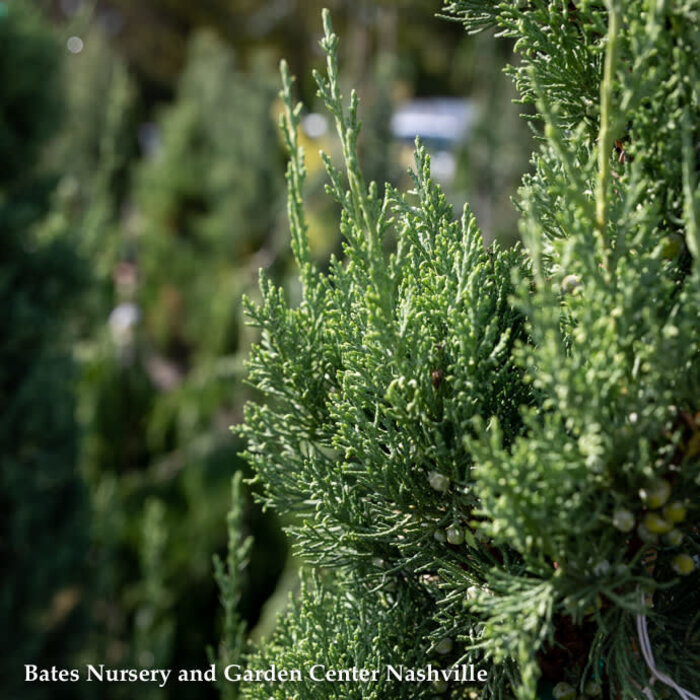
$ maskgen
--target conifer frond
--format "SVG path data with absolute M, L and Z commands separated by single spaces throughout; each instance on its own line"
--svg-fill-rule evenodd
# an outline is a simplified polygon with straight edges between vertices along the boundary
M 590 683 L 601 683 L 607 697 L 638 699 L 651 676 L 634 637 L 636 615 L 645 613 L 659 666 L 689 691 L 700 687 L 698 568 L 686 575 L 698 550 L 700 337 L 696 169 L 693 143 L 699 141 L 697 4 L 690 1 L 452 2 L 445 9 L 473 32 L 493 25 L 515 41 L 523 61 L 511 70 L 524 100 L 536 104 L 545 126 L 533 169 L 519 192 L 525 250 L 485 249 L 476 221 L 467 207 L 459 220 L 430 174 L 430 156 L 418 142 L 412 193 L 388 189 L 382 201 L 362 177 L 355 146 L 359 127 L 355 95 L 346 108 L 338 89 L 336 39 L 324 14 L 327 74 L 316 78 L 321 96 L 337 124 L 345 171 L 326 158 L 331 194 L 343 209 L 338 223 L 345 239 L 346 262 L 333 260 L 326 274 L 306 268 L 305 286 L 323 291 L 291 309 L 282 292 L 263 280 L 263 304 L 248 309 L 263 338 L 251 355 L 251 380 L 268 398 L 267 405 L 248 405 L 242 431 L 267 504 L 293 517 L 290 527 L 300 558 L 326 572 L 306 591 L 272 644 L 258 651 L 255 664 L 277 657 L 298 664 L 328 652 L 304 646 L 322 624 L 347 665 L 384 662 L 406 649 L 423 663 L 437 647 L 447 649 L 444 666 L 469 658 L 490 667 L 484 698 L 537 698 L 563 682 L 581 692 Z M 424 626 L 399 653 L 395 644 L 408 600 Z M 398 242 L 394 254 L 384 255 L 381 242 L 390 225 Z M 349 635 L 347 624 L 370 619 L 367 638 Z M 381 687 L 380 698 L 404 697 L 406 687 Z M 371 686 L 351 689 L 342 697 L 375 697 Z M 653 591 L 653 610 L 639 601 L 641 589 Z M 461 698 L 468 690 L 453 682 L 448 695 Z M 296 697 L 317 697 L 306 686 Z

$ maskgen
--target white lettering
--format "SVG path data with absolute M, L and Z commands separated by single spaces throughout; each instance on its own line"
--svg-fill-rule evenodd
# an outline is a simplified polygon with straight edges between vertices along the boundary
M 225 679 L 232 682 L 237 682 L 241 680 L 240 670 L 242 666 L 235 664 L 227 666 L 224 670 Z M 230 675 L 231 672 L 234 675 Z
M 159 688 L 163 688 L 167 683 L 169 678 L 172 671 L 171 669 L 161 669 L 157 671 L 160 675 L 163 682 L 159 684 Z
M 95 679 L 101 682 L 103 681 L 104 671 L 104 665 L 102 664 L 100 665 L 99 672 L 92 664 L 88 664 L 87 669 L 87 674 L 86 681 L 90 682 L 93 680 L 93 676 L 95 676 Z
M 400 681 L 403 680 L 403 665 L 399 665 L 398 669 L 391 665 L 386 665 L 386 680 L 396 680 Z
M 318 673 L 323 673 L 325 670 L 325 666 L 322 664 L 316 664 L 309 669 L 309 676 L 313 681 L 317 682 L 325 680 L 324 676 L 317 677 L 317 669 L 319 669 Z
M 42 668 L 34 664 L 24 664 L 25 674 L 25 682 L 76 682 L 80 680 L 80 675 L 78 669 L 60 669 L 53 665 L 50 669 Z

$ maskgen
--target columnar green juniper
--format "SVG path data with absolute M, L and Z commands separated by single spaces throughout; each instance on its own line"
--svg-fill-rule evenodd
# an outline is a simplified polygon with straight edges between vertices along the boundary
M 244 698 L 417 698 L 434 696 L 503 698 L 662 697 L 672 683 L 696 694 L 700 688 L 700 535 L 698 531 L 700 428 L 700 245 L 698 203 L 700 4 L 693 0 L 520 1 L 462 0 L 444 8 L 471 32 L 490 27 L 515 40 L 522 62 L 510 70 L 525 101 L 536 104 L 543 135 L 518 199 L 525 250 L 484 249 L 477 223 L 467 207 L 458 220 L 430 176 L 429 156 L 418 143 L 413 190 L 405 194 L 366 183 L 357 161 L 358 107 L 354 93 L 346 107 L 338 88 L 336 38 L 324 14 L 327 76 L 316 75 L 319 91 L 338 128 L 344 159 L 344 172 L 326 158 L 329 194 L 340 204 L 345 260 L 332 259 L 327 273 L 320 273 L 309 255 L 303 200 L 304 162 L 296 137 L 301 108 L 292 104 L 290 74 L 283 68 L 291 239 L 303 290 L 297 306 L 262 276 L 262 305 L 247 304 L 250 317 L 263 334 L 250 359 L 250 378 L 268 400 L 247 406 L 242 429 L 267 505 L 293 518 L 289 530 L 300 558 L 314 571 L 273 639 L 247 656 L 248 667 L 382 667 L 386 664 L 442 668 L 468 661 L 489 670 L 486 684 L 378 682 L 374 684 L 268 683 L 240 686 Z M 398 243 L 389 255 L 384 242 L 390 230 Z
M 33 662 L 49 668 L 69 666 L 73 655 L 85 641 L 85 608 L 80 603 L 80 589 L 86 574 L 84 553 L 88 545 L 89 510 L 84 485 L 75 467 L 79 437 L 72 386 L 78 370 L 69 350 L 75 334 L 72 324 L 80 293 L 87 288 L 88 274 L 71 240 L 42 237 L 42 223 L 50 210 L 53 173 L 39 155 L 58 130 L 65 105 L 60 92 L 60 47 L 31 5 L 24 3 L 0 3 L 0 228 L 0 406 L 0 557 L 3 573 L 0 582 L 0 615 L 3 631 L 0 647 L 0 685 L 3 697 L 37 700 L 69 697 L 60 688 L 22 682 L 23 664 Z

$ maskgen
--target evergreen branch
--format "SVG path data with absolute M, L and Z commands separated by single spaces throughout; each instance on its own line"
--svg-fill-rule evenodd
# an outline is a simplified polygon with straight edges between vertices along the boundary
M 691 137 L 691 130 L 689 114 L 687 108 L 683 113 L 681 125 L 682 130 L 683 160 L 682 166 L 683 172 L 684 217 L 686 226 L 686 244 L 694 259 L 696 268 L 700 269 L 700 230 L 698 226 L 697 199 L 698 200 L 695 178 L 694 153 Z
M 339 37 L 333 32 L 330 12 L 325 8 L 322 14 L 324 34 L 321 44 L 326 56 L 326 79 L 314 70 L 314 78 L 318 87 L 318 93 L 335 121 L 337 133 L 340 139 L 349 187 L 348 207 L 344 211 L 351 217 L 356 229 L 349 243 L 363 249 L 366 244 L 366 253 L 375 288 L 374 292 L 381 308 L 384 323 L 391 326 L 392 310 L 391 284 L 389 280 L 382 247 L 382 243 L 386 222 L 384 214 L 385 206 L 379 203 L 375 182 L 368 188 L 359 165 L 357 142 L 360 126 L 357 115 L 358 97 L 356 90 L 351 91 L 349 108 L 346 115 L 339 88 L 337 46 Z M 337 193 L 337 179 L 333 171 L 328 171 Z M 364 239 L 353 236 L 362 232 L 366 235 Z
M 287 205 L 290 227 L 292 251 L 299 267 L 305 293 L 311 295 L 317 293 L 317 274 L 312 262 L 308 237 L 308 226 L 304 209 L 303 189 L 306 176 L 306 169 L 303 151 L 298 142 L 298 133 L 302 104 L 294 105 L 291 92 L 293 80 L 287 62 L 282 59 L 280 66 L 283 86 L 280 95 L 284 105 L 284 112 L 280 119 L 280 126 L 290 158 L 288 163 L 286 176 L 287 182 Z
M 697 645 L 672 642 L 679 635 L 695 640 L 698 571 L 680 581 L 676 573 L 689 570 L 699 542 L 684 500 L 697 501 L 699 478 L 694 416 L 699 412 L 697 283 L 659 244 L 694 217 L 693 110 L 683 58 L 695 38 L 686 21 L 695 15 L 686 1 L 665 9 L 631 0 L 623 33 L 621 4 L 533 1 L 513 3 L 469 0 L 450 4 L 471 25 L 493 23 L 516 41 L 524 60 L 514 73 L 525 100 L 535 101 L 545 122 L 545 140 L 521 192 L 522 230 L 530 252 L 487 250 L 468 208 L 459 222 L 430 173 L 430 158 L 418 142 L 411 194 L 388 189 L 381 207 L 372 188 L 366 188 L 356 160 L 357 101 L 345 113 L 338 88 L 336 40 L 326 20 L 327 81 L 317 76 L 319 90 L 336 120 L 348 173 L 348 189 L 328 158 L 329 192 L 342 208 L 339 226 L 348 243 L 346 263 L 334 259 L 321 282 L 328 293 L 311 308 L 290 309 L 280 292 L 265 285 L 263 308 L 249 311 L 264 333 L 250 363 L 253 382 L 275 399 L 267 408 L 246 408 L 249 457 L 266 489 L 266 503 L 295 518 L 289 530 L 300 558 L 326 569 L 303 614 L 289 615 L 290 632 L 269 653 L 286 659 L 294 639 L 306 638 L 309 622 L 324 620 L 324 644 L 332 635 L 355 660 L 361 653 L 323 594 L 341 589 L 361 620 L 371 620 L 368 605 L 379 598 L 386 611 L 397 611 L 407 595 L 426 613 L 423 653 L 455 647 L 445 662 L 472 657 L 489 663 L 486 698 L 533 698 L 545 692 L 547 682 L 572 695 L 594 676 L 609 694 L 636 700 L 647 673 L 630 643 L 636 606 L 629 593 L 637 584 L 655 586 L 654 649 L 667 649 L 665 667 L 682 687 L 697 687 Z M 397 250 L 387 262 L 373 254 L 389 219 L 396 232 Z M 391 633 L 385 627 L 373 642 L 380 653 L 390 653 Z M 675 126 L 687 110 L 690 126 L 681 134 Z M 401 688 L 383 689 L 384 697 L 401 697 Z M 651 65 L 647 74 L 637 76 L 642 58 Z M 626 131 L 614 139 L 624 118 Z
M 228 548 L 225 564 L 217 554 L 213 557 L 214 576 L 220 592 L 220 598 L 224 613 L 222 636 L 219 648 L 219 660 L 222 666 L 243 662 L 246 648 L 246 639 L 247 627 L 238 610 L 241 596 L 243 573 L 247 566 L 253 542 L 252 537 L 243 538 L 243 510 L 244 500 L 242 488 L 242 471 L 237 471 L 233 476 L 231 486 L 232 499 L 231 508 L 227 516 Z M 221 681 L 222 697 L 228 700 L 236 700 L 239 696 L 238 685 Z M 209 650 L 210 660 L 214 657 L 213 651 Z
M 612 105 L 614 85 L 619 55 L 621 13 L 620 0 L 606 0 L 609 14 L 609 23 L 603 77 L 600 90 L 600 122 L 598 138 L 598 173 L 596 185 L 596 228 L 604 264 L 610 274 L 611 255 L 610 244 L 607 232 L 608 225 L 609 195 L 609 186 L 611 167 L 611 154 L 614 139 Z

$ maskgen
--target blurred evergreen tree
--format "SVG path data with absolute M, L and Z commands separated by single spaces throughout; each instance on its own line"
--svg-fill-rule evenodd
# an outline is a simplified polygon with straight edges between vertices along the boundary
M 59 124 L 62 108 L 60 94 L 60 49 L 26 3 L 0 4 L 0 159 L 3 165 L 0 175 L 0 317 L 4 326 L 0 346 L 0 403 L 3 409 L 0 433 L 0 553 L 5 573 L 0 584 L 0 614 L 4 622 L 0 654 L 0 680 L 3 698 L 57 698 L 73 696 L 72 691 L 40 684 L 24 684 L 24 664 L 70 666 L 70 657 L 83 638 L 83 591 L 84 557 L 89 535 L 85 491 L 77 470 L 77 429 L 75 423 L 73 389 L 76 371 L 68 347 L 70 308 L 85 280 L 80 261 L 69 241 L 47 241 L 37 234 L 37 225 L 49 208 L 53 181 L 39 169 L 40 151 Z
M 260 59 L 273 71 L 280 57 L 286 56 L 299 74 L 301 93 L 310 101 L 315 91 L 313 83 L 307 77 L 320 58 L 316 41 L 321 37 L 315 21 L 327 0 L 277 0 L 261 3 L 256 0 L 208 0 L 204 2 L 188 2 L 184 0 L 99 0 L 95 5 L 95 19 L 107 31 L 135 74 L 149 104 L 171 97 L 188 59 L 186 46 L 193 33 L 205 28 L 216 32 L 222 40 L 234 46 L 246 68 L 250 68 Z M 437 0 L 334 0 L 331 4 L 339 27 L 348 38 L 347 53 L 341 58 L 348 66 L 348 78 L 354 85 L 361 85 L 372 69 L 372 57 L 383 48 L 398 55 L 403 78 L 418 85 L 422 94 L 440 94 L 460 87 L 451 68 L 455 49 L 464 39 L 459 27 L 448 23 L 436 26 L 424 21 L 425 17 L 440 10 Z M 34 0 L 56 18 L 73 11 L 82 4 L 79 0 Z
M 86 659 L 133 667 L 186 667 L 206 663 L 205 644 L 216 637 L 217 592 L 211 576 L 211 554 L 226 547 L 223 516 L 228 505 L 227 481 L 238 464 L 240 444 L 228 429 L 244 399 L 241 388 L 239 301 L 241 291 L 254 280 L 253 269 L 273 263 L 275 255 L 269 248 L 280 205 L 282 160 L 272 117 L 273 93 L 262 81 L 242 76 L 235 68 L 231 51 L 210 32 L 196 37 L 174 102 L 157 121 L 140 126 L 143 160 L 134 168 L 133 181 L 120 205 L 112 205 L 117 160 L 112 157 L 123 131 L 125 80 L 117 70 L 110 92 L 114 118 L 107 117 L 90 205 L 83 219 L 83 244 L 91 257 L 102 261 L 100 278 L 110 289 L 111 306 L 85 349 L 85 369 L 81 390 L 81 415 L 86 426 L 82 462 L 91 487 L 95 524 L 92 550 L 94 637 Z M 245 521 L 258 532 L 260 544 L 252 554 L 250 584 L 241 601 L 247 618 L 253 624 L 286 560 L 286 549 L 274 521 L 249 508 Z M 170 684 L 164 689 L 147 689 L 141 697 L 205 697 L 213 690 L 205 685 Z M 130 698 L 129 686 L 100 688 L 101 697 Z
M 69 27 L 61 27 L 59 34 L 64 35 L 72 31 L 79 31 L 79 51 L 66 50 L 62 88 L 66 101 L 64 126 L 51 143 L 46 158 L 48 166 L 60 176 L 49 215 L 42 225 L 44 237 L 72 237 L 83 258 L 88 261 L 91 274 L 90 294 L 82 297 L 81 334 L 89 339 L 112 308 L 119 284 L 125 281 L 115 273 L 119 260 L 129 256 L 132 245 L 122 223 L 129 185 L 131 168 L 138 154 L 137 128 L 138 98 L 135 85 L 123 61 L 117 56 L 99 27 L 89 23 L 89 17 L 81 18 Z
M 246 275 L 232 274 L 263 247 L 282 209 L 282 161 L 272 111 L 275 89 L 258 76 L 248 76 L 237 71 L 233 54 L 213 33 L 205 32 L 193 38 L 188 65 L 179 83 L 176 103 L 164 113 L 158 125 L 153 157 L 139 170 L 134 197 L 141 224 L 139 239 L 140 300 L 143 305 L 147 332 L 157 351 L 186 371 L 192 362 L 233 352 L 238 345 L 237 304 Z
M 528 170 L 533 141 L 528 124 L 520 115 L 529 109 L 517 100 L 517 92 L 512 82 L 503 73 L 503 64 L 515 60 L 512 51 L 512 42 L 497 42 L 489 33 L 473 37 L 463 45 L 457 59 L 457 71 L 463 75 L 469 94 L 478 111 L 476 122 L 468 138 L 457 154 L 457 170 L 455 180 L 450 188 L 452 201 L 469 201 L 479 222 L 487 243 L 495 239 L 508 245 L 518 240 L 517 210 L 512 201 L 522 176 Z

